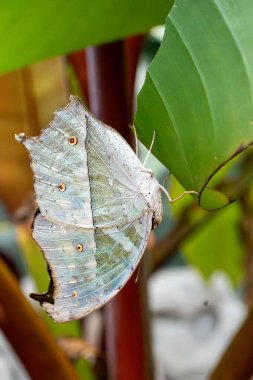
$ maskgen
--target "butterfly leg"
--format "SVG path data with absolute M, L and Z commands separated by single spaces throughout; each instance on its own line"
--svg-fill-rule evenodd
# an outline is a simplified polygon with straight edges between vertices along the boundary
M 154 174 L 152 170 L 150 169 L 144 168 L 140 171 L 153 175 Z
M 181 198 L 187 194 L 194 194 L 198 195 L 200 194 L 196 191 L 185 191 L 180 195 L 177 197 L 173 199 L 170 196 L 167 190 L 161 185 L 159 185 L 160 188 L 164 193 L 168 199 L 169 202 L 172 203 L 176 201 Z
M 139 279 L 140 271 L 142 260 L 140 260 L 140 262 L 138 266 L 138 271 L 135 279 L 135 283 L 137 283 Z
M 165 185 L 171 174 L 171 173 L 169 170 L 168 172 L 164 178 L 162 185 L 164 188 L 165 186 Z

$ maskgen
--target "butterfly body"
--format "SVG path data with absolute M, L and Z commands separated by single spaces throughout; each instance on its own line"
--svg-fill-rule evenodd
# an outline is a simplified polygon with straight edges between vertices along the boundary
M 15 138 L 24 144 L 30 155 L 34 176 L 35 193 L 40 212 L 36 215 L 33 226 L 33 236 L 41 248 L 48 264 L 51 281 L 47 293 L 33 296 L 55 320 L 61 322 L 80 318 L 101 306 L 114 296 L 124 285 L 136 268 L 145 249 L 151 229 L 156 227 L 162 219 L 160 186 L 153 174 L 145 170 L 138 158 L 124 139 L 114 130 L 95 119 L 81 103 L 77 97 L 71 97 L 70 103 L 63 109 L 56 112 L 50 125 L 38 137 L 28 138 L 22 133 Z
M 154 175 L 150 170 L 147 172 L 143 171 L 141 176 L 140 187 L 140 191 L 143 195 L 147 203 L 147 207 L 148 209 L 152 214 L 152 229 L 154 229 L 159 225 L 162 220 L 162 208 L 161 191 L 159 183 L 154 176 Z

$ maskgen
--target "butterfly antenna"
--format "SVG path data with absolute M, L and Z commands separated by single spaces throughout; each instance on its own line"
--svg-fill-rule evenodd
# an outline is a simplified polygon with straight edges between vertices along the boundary
M 129 125 L 134 134 L 135 146 L 135 153 L 137 157 L 139 157 L 138 152 L 138 140 L 137 133 L 136 129 L 134 125 Z
M 155 140 L 156 135 L 156 131 L 154 130 L 152 139 L 150 147 L 145 159 L 142 166 L 142 170 L 144 168 L 149 157 L 151 153 Z
M 172 203 L 183 197 L 187 194 L 194 194 L 199 195 L 199 192 L 195 191 L 185 191 L 180 195 L 177 197 L 173 199 L 170 196 L 168 192 L 164 186 L 160 185 L 159 186 L 160 188 L 164 193 L 168 199 L 169 202 Z

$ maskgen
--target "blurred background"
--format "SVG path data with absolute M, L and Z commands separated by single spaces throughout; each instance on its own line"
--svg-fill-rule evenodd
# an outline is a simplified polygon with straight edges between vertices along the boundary
M 57 324 L 46 315 L 37 303 L 29 299 L 29 293 L 47 291 L 49 279 L 43 255 L 31 236 L 31 224 L 37 207 L 34 200 L 33 179 L 27 152 L 14 138 L 15 133 L 25 132 L 29 136 L 38 135 L 49 123 L 55 110 L 66 105 L 70 94 L 79 95 L 96 116 L 119 130 L 130 143 L 133 139 L 128 124 L 132 123 L 137 95 L 144 81 L 147 68 L 159 48 L 164 30 L 162 26 L 136 36 L 40 61 L 0 75 L 0 242 L 0 371 L 2 380 L 31 379 L 115 379 L 193 380 L 216 379 L 249 379 L 253 371 L 253 325 L 251 311 L 253 293 L 252 280 L 253 215 L 252 183 L 251 178 L 243 185 L 237 201 L 223 209 L 211 212 L 203 211 L 189 195 L 170 206 L 164 197 L 163 203 L 164 215 L 163 222 L 151 236 L 139 269 L 119 295 L 105 307 L 80 321 Z M 249 176 L 253 153 L 249 151 L 225 168 L 216 181 L 225 188 Z M 167 177 L 166 184 L 173 198 L 182 193 L 183 189 L 155 157 L 151 156 L 148 162 L 161 184 Z M 140 160 L 144 160 L 147 150 L 140 142 Z

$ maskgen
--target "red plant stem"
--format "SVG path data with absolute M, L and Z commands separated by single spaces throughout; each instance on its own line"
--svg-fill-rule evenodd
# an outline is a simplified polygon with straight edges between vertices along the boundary
M 134 90 L 136 71 L 139 59 L 140 53 L 141 52 L 145 42 L 146 36 L 147 35 L 139 35 L 131 37 L 130 37 L 124 40 L 125 61 L 127 66 L 126 74 L 127 84 L 127 96 L 129 103 L 130 110 L 132 108 L 133 104 L 132 105 L 133 100 Z
M 149 342 L 149 330 L 147 327 L 147 322 L 148 314 L 145 302 L 145 283 L 139 279 L 138 283 L 135 284 L 136 272 L 127 284 L 119 294 L 105 306 L 106 347 L 108 374 L 110 380 L 147 380 L 152 378 L 152 370 L 147 369 L 151 362 L 148 352 Z M 131 117 L 130 101 L 127 95 L 130 86 L 127 87 L 126 63 L 124 55 L 124 42 L 120 41 L 98 47 L 94 47 L 87 49 L 87 63 L 90 107 L 92 112 L 100 119 L 104 122 L 112 126 L 116 129 L 129 141 L 131 136 L 128 125 Z
M 124 52 L 122 42 L 117 42 L 117 43 L 109 44 L 97 47 L 88 48 L 86 52 L 87 61 L 89 100 L 90 108 L 97 118 L 110 125 L 116 129 L 123 135 L 125 139 L 129 141 L 132 132 L 128 126 L 130 115 L 127 105 L 127 101 L 125 81 Z

